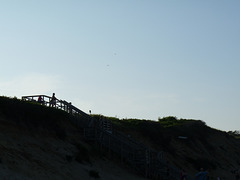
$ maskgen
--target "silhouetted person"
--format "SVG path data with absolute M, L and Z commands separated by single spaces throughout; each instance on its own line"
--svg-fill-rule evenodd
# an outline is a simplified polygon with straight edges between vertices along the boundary
M 55 96 L 55 94 L 54 92 L 50 101 L 50 107 L 56 107 L 56 100 L 57 100 Z
M 72 106 L 71 102 L 69 103 L 68 104 L 68 111 L 71 115 L 72 113 Z
M 40 96 L 39 95 L 38 100 L 37 102 L 41 104 L 45 103 L 44 102 L 42 96 Z

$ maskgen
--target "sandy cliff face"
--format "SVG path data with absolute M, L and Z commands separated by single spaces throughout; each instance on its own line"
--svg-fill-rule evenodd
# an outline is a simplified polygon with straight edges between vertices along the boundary
M 125 128 L 125 133 L 130 134 L 133 138 L 137 139 L 148 146 L 152 147 L 157 150 L 163 152 L 163 157 L 171 164 L 180 169 L 185 169 L 187 173 L 193 176 L 198 172 L 201 167 L 208 169 L 209 173 L 209 177 L 212 179 L 217 179 L 218 176 L 225 180 L 234 179 L 234 175 L 231 171 L 238 169 L 240 169 L 240 140 L 235 138 L 231 136 L 225 132 L 213 129 L 205 125 L 204 123 L 196 121 L 187 121 L 183 124 L 172 127 L 164 128 L 156 122 L 147 121 L 142 123 L 144 126 L 138 125 L 142 128 L 133 128 L 131 129 Z M 185 138 L 178 138 L 183 137 Z
M 99 153 L 99 149 L 97 149 L 84 142 L 80 128 L 78 128 L 70 122 L 71 116 L 65 112 L 36 104 L 23 102 L 15 99 L 11 99 L 0 97 L 0 179 L 94 179 L 94 177 L 106 180 L 123 180 L 145 179 L 136 175 L 130 168 L 126 168 L 126 165 L 113 161 Z M 169 126 L 163 126 L 166 122 L 162 123 L 158 122 L 142 120 L 118 120 L 114 128 L 124 133 L 135 140 L 157 151 L 161 151 L 163 157 L 169 164 L 181 169 L 185 169 L 187 173 L 193 176 L 202 167 L 209 170 L 209 175 L 212 180 L 218 177 L 225 180 L 234 179 L 234 175 L 230 172 L 236 169 L 240 169 L 240 140 L 235 138 L 224 132 L 213 129 L 207 126 L 202 121 L 188 120 L 180 121 L 174 119 L 167 122 Z M 180 136 L 186 138 L 179 138 Z
M 197 172 L 200 167 L 208 168 L 209 176 L 213 178 L 220 177 L 223 179 L 234 179 L 234 175 L 231 171 L 235 169 L 239 169 L 240 167 L 239 161 L 240 157 L 238 152 L 240 151 L 239 143 L 235 142 L 228 138 L 223 135 L 213 135 L 207 139 L 207 144 L 204 143 L 198 140 L 193 140 L 195 141 L 193 146 L 186 145 L 186 142 L 182 142 L 177 139 L 171 141 L 171 147 L 174 148 L 174 154 L 166 152 L 165 153 L 169 160 L 170 160 L 177 166 L 186 170 L 193 175 Z
M 185 140 L 187 142 L 182 142 L 184 140 L 176 139 L 171 142 L 171 146 L 176 150 L 175 155 L 168 154 L 168 156 L 172 158 L 177 157 L 174 161 L 179 167 L 183 167 L 193 174 L 201 167 L 203 167 L 209 171 L 209 176 L 213 178 L 220 177 L 223 179 L 234 179 L 234 174 L 230 171 L 240 168 L 240 144 L 239 140 L 233 138 L 223 132 L 213 130 L 209 130 L 212 131 L 205 140 L 200 139 L 196 138 Z
M 79 150 L 79 146 L 85 147 L 87 150 L 91 148 L 81 140 L 82 138 L 75 127 L 70 124 L 64 124 L 66 131 L 66 137 L 60 138 L 54 133 L 45 129 L 33 129 L 28 127 L 20 126 L 15 122 L 10 121 L 6 119 L 0 118 L 0 179 L 85 179 L 83 180 L 94 179 L 91 173 L 99 175 L 99 179 L 109 180 L 132 179 L 145 179 L 136 175 L 132 172 L 121 166 L 123 165 L 114 163 L 105 158 L 101 157 L 97 155 L 91 156 L 91 151 L 85 155 L 89 155 L 89 161 L 84 161 L 87 160 L 78 153 L 84 153 Z

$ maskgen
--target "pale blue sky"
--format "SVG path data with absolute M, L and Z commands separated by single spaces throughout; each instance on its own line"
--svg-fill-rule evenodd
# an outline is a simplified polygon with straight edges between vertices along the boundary
M 205 121 L 209 126 L 223 130 L 240 130 L 240 84 L 239 80 L 240 74 L 240 0 L 203 0 L 199 1 L 181 0 L 77 0 L 0 0 L 0 53 L 1 65 L 0 88 L 1 95 L 21 97 L 23 95 L 42 94 L 51 95 L 54 91 L 57 97 L 71 102 L 85 112 L 91 109 L 93 113 L 122 118 L 134 118 L 156 120 L 160 117 L 169 116 L 175 116 L 179 118 L 198 119 Z

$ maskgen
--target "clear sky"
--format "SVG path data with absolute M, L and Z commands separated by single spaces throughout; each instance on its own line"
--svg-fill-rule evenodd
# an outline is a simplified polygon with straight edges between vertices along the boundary
M 1 62 L 0 95 L 22 98 L 23 95 L 45 94 L 50 96 L 54 91 L 57 98 L 72 102 L 77 107 L 86 112 L 91 109 L 92 113 L 121 118 L 133 118 L 155 120 L 159 117 L 172 116 L 179 118 L 202 120 L 209 126 L 222 130 L 240 130 L 240 34 L 240 0 L 203 0 L 199 1 L 187 0 L 71 0 L 0 0 L 0 58 Z

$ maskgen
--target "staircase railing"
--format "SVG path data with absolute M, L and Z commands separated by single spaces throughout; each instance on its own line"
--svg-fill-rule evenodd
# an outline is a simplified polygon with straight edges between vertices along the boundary
M 89 125 L 93 122 L 90 122 L 94 119 L 91 116 L 84 112 L 79 109 L 71 104 L 71 102 L 66 102 L 68 101 L 57 99 L 56 97 L 54 107 L 58 109 L 60 109 L 69 113 L 70 114 L 72 114 L 74 116 L 78 116 L 83 117 L 88 120 L 87 124 L 89 124 L 86 126 L 91 126 Z M 50 106 L 51 105 L 51 101 L 52 97 L 44 95 L 32 95 L 30 96 L 22 96 L 22 100 L 26 101 L 35 102 L 46 106 Z M 38 98 L 41 97 L 41 102 L 38 102 Z

